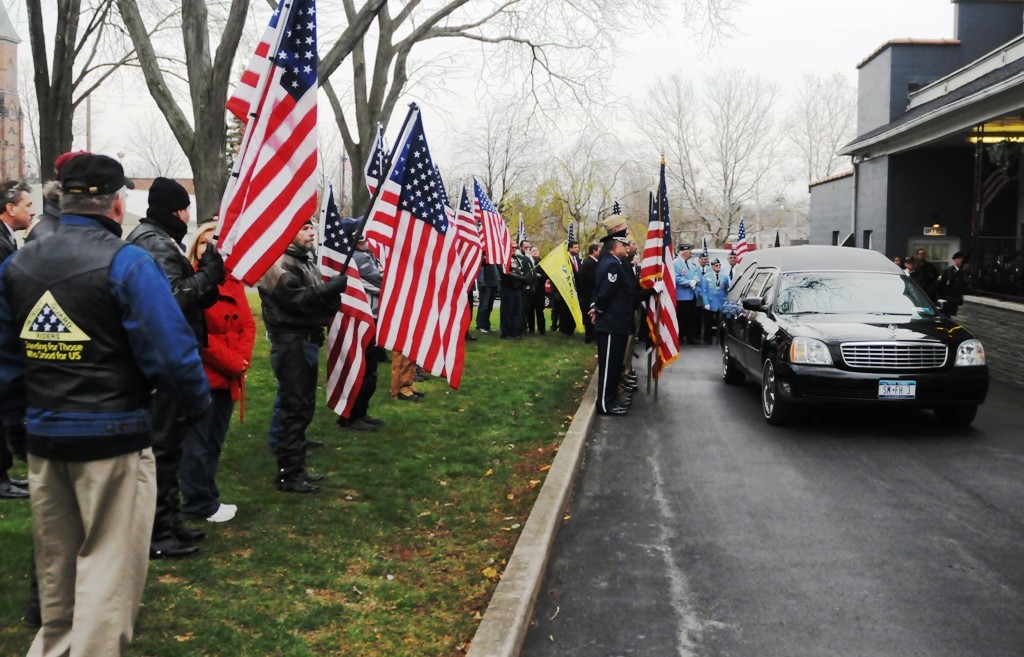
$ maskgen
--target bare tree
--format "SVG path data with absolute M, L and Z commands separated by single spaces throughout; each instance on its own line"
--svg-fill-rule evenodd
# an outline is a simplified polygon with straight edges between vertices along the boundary
M 707 217 L 709 230 L 721 244 L 732 234 L 744 203 L 752 199 L 776 162 L 781 141 L 773 116 L 779 92 L 777 85 L 762 79 L 759 75 L 731 70 L 705 78 L 706 103 L 710 124 L 706 153 L 703 158 L 707 166 L 709 195 L 715 206 L 714 213 Z
M 158 55 L 152 38 L 136 0 L 117 0 L 118 7 L 137 51 L 141 67 L 151 95 L 187 158 L 192 169 L 197 203 L 196 214 L 203 217 L 214 214 L 226 180 L 224 154 L 226 137 L 225 106 L 234 57 L 244 26 L 249 4 L 246 0 L 232 0 L 226 16 L 219 24 L 220 40 L 215 52 L 211 52 L 210 16 L 206 2 L 199 0 L 182 0 L 179 12 L 158 16 L 156 22 L 176 20 L 180 26 L 185 55 L 183 71 L 179 60 Z M 170 75 L 184 77 L 188 86 L 187 104 L 183 108 L 175 89 L 166 79 Z
M 536 130 L 535 117 L 525 111 L 521 104 L 510 101 L 487 109 L 481 123 L 463 133 L 464 153 L 468 154 L 461 163 L 462 168 L 476 172 L 489 197 L 494 199 L 501 208 L 507 196 L 522 181 L 527 178 L 535 166 L 534 155 L 537 149 L 537 140 L 533 137 Z
M 699 178 L 702 171 L 702 164 L 698 159 L 702 151 L 702 141 L 701 113 L 693 84 L 677 72 L 657 80 L 649 87 L 644 104 L 632 108 L 634 120 L 643 132 L 651 147 L 647 151 L 664 152 L 666 159 L 666 172 L 667 184 L 674 190 L 669 199 L 678 198 L 681 208 L 685 208 L 689 216 L 705 214 L 711 211 L 708 200 L 704 198 Z M 678 229 L 684 229 L 679 215 L 674 227 Z
M 122 43 L 117 32 L 112 0 L 56 0 L 56 25 L 52 42 L 52 52 L 48 52 L 42 0 L 26 0 L 29 23 L 29 37 L 34 69 L 34 81 L 40 130 L 39 141 L 40 176 L 43 181 L 54 179 L 51 164 L 58 155 L 72 149 L 74 113 L 79 104 L 121 66 L 135 58 L 130 44 Z
M 130 175 L 137 175 L 145 177 L 179 177 L 188 167 L 188 162 L 178 142 L 167 126 L 140 124 L 134 127 L 127 137 L 128 153 L 118 153 Z M 202 215 L 197 215 L 202 219 L 207 218 Z
M 779 94 L 777 86 L 755 75 L 736 70 L 728 70 L 704 77 L 702 98 L 698 101 L 691 85 L 677 75 L 657 83 L 650 91 L 650 111 L 645 107 L 634 115 L 649 132 L 649 138 L 656 146 L 659 139 L 664 139 L 669 173 L 678 184 L 690 209 L 696 218 L 695 235 L 707 234 L 718 243 L 726 242 L 737 226 L 744 203 L 759 203 L 758 192 L 764 187 L 778 159 L 781 140 L 773 118 L 774 108 Z
M 551 161 L 547 183 L 544 187 L 548 196 L 547 201 L 540 199 L 542 204 L 550 208 L 547 224 L 555 226 L 560 230 L 570 221 L 575 222 L 579 229 L 578 240 L 582 242 L 594 239 L 604 234 L 599 226 L 600 221 L 611 214 L 617 197 L 615 191 L 619 186 L 626 164 L 612 155 L 621 150 L 618 140 L 609 135 L 584 130 L 583 136 Z M 630 217 L 639 225 L 638 217 Z
M 855 137 L 856 107 L 856 89 L 848 77 L 841 73 L 822 75 L 804 72 L 798 85 L 796 98 L 787 120 L 787 138 L 799 150 L 803 170 L 808 182 L 831 176 L 844 163 L 844 159 L 836 155 L 840 147 Z
M 480 79 L 501 79 L 505 89 L 514 88 L 524 103 L 530 102 L 533 108 L 561 106 L 586 111 L 604 102 L 604 75 L 612 60 L 618 38 L 665 8 L 662 0 L 489 0 L 471 3 L 467 0 L 441 0 L 429 6 L 420 0 L 412 0 L 399 7 L 382 7 L 371 40 L 357 42 L 352 51 L 352 93 L 345 105 L 329 84 L 325 86 L 357 178 L 370 151 L 377 123 L 387 124 L 398 101 L 419 70 L 421 80 L 430 68 L 417 69 L 411 53 L 416 46 L 435 39 L 457 39 L 480 46 L 472 60 L 478 62 Z M 740 0 L 683 0 L 683 6 L 691 10 L 689 17 L 724 24 Z M 368 200 L 364 185 L 356 181 L 353 201 L 357 207 Z M 350 20 L 356 14 L 357 0 L 342 0 Z M 326 77 L 335 71 L 325 58 L 320 72 Z

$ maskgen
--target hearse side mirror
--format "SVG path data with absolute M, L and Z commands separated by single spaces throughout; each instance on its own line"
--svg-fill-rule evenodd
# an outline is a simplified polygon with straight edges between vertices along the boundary
M 762 308 L 762 299 L 759 297 L 747 297 L 742 300 L 741 305 L 745 310 L 754 311 L 760 311 Z

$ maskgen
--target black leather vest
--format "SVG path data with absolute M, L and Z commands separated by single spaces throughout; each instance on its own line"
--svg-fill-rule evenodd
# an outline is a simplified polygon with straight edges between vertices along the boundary
M 20 334 L 25 356 L 27 398 L 30 406 L 46 410 L 106 412 L 134 410 L 148 406 L 151 387 L 135 363 L 126 333 L 121 324 L 121 312 L 110 291 L 108 274 L 112 260 L 125 243 L 104 228 L 62 224 L 49 238 L 27 243 L 8 267 L 5 277 L 16 329 Z

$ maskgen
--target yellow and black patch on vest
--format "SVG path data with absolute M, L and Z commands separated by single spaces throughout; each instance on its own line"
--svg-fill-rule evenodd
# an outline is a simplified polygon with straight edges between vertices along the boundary
M 59 305 L 51 292 L 47 291 L 41 297 L 26 318 L 20 337 L 24 342 L 27 358 L 39 360 L 74 361 L 81 360 L 86 345 L 82 344 L 92 341 L 90 337 L 75 324 Z

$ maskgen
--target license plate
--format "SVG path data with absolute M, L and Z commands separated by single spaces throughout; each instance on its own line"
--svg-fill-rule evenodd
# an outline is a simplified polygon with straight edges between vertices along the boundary
M 896 380 L 879 380 L 878 395 L 879 399 L 914 399 L 916 395 L 916 381 Z

